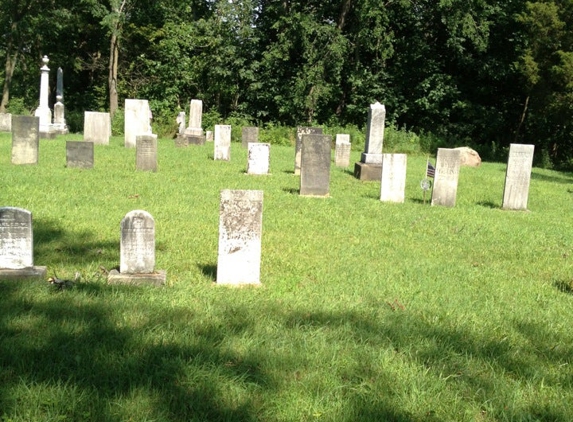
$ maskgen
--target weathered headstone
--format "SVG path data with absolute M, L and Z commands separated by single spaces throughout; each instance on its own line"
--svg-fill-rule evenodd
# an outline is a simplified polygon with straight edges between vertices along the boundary
M 347 168 L 350 164 L 350 156 L 351 150 L 350 135 L 346 134 L 336 134 L 335 151 L 335 165 L 338 167 L 342 167 Z
M 32 215 L 30 211 L 24 209 L 12 207 L 2 207 L 0 210 L 0 280 L 37 278 L 41 279 L 46 277 L 46 267 L 34 266 L 33 257 L 33 244 Z
M 152 133 L 151 124 L 150 126 L 151 113 L 148 102 L 147 100 L 131 99 L 125 99 L 124 143 L 125 147 L 132 148 L 136 146 L 136 137 L 140 135 L 148 135 Z
M 49 62 L 48 56 L 44 56 L 42 60 L 43 64 L 41 68 L 41 77 L 40 92 L 39 105 L 35 112 L 35 116 L 39 118 L 39 128 L 40 136 L 44 138 L 53 138 L 55 135 L 52 125 L 52 113 L 49 107 L 49 74 L 50 70 L 47 65 Z
M 185 132 L 186 126 L 186 116 L 185 112 L 179 112 L 177 117 L 176 120 L 176 121 L 178 125 L 178 134 L 182 134 Z
M 247 173 L 257 175 L 265 175 L 269 173 L 270 159 L 270 144 L 266 143 L 248 143 L 248 158 Z
M 120 250 L 120 271 L 114 270 L 109 272 L 108 282 L 114 284 L 118 283 L 129 284 L 148 284 L 161 285 L 165 284 L 166 274 L 165 270 L 155 271 L 155 223 L 153 218 L 148 212 L 141 210 L 135 210 L 126 214 L 122 220 L 120 227 L 121 231 Z
M 186 137 L 188 135 L 203 136 L 202 121 L 202 112 L 203 104 L 201 100 L 193 99 L 190 103 L 189 122 L 189 126 L 186 128 L 185 133 Z
M 312 134 L 302 136 L 300 183 L 300 196 L 316 196 L 325 197 L 329 195 L 331 155 L 331 145 L 332 137 L 328 135 Z
M 157 135 L 151 134 L 139 135 L 136 138 L 136 170 L 157 172 Z
M 460 150 L 452 149 L 439 148 L 437 154 L 435 170 L 434 183 L 432 193 L 431 206 L 438 205 L 449 207 L 454 207 L 456 202 L 457 189 L 460 166 Z
M 38 164 L 39 135 L 39 118 L 34 116 L 20 116 L 14 115 L 12 118 L 12 156 L 11 160 L 12 164 Z
M 297 127 L 297 131 L 295 147 L 295 156 L 294 175 L 300 175 L 301 163 L 302 137 L 303 135 L 312 134 L 322 134 L 322 128 L 308 127 Z
M 68 168 L 78 168 L 89 169 L 93 168 L 94 162 L 94 146 L 93 142 L 77 141 L 66 141 L 66 159 Z
M 407 163 L 407 154 L 383 154 L 381 182 L 381 193 L 380 200 L 384 202 L 392 202 L 403 203 L 405 196 L 406 173 Z
M 354 176 L 361 180 L 369 181 L 376 180 L 381 180 L 382 162 L 382 154 L 385 125 L 385 115 L 386 113 L 385 106 L 377 102 L 371 105 L 369 110 L 365 146 L 365 151 L 362 153 L 360 162 L 355 163 Z
M 111 136 L 111 121 L 110 114 L 106 112 L 98 112 L 86 111 L 84 114 L 84 126 L 83 139 L 87 142 L 92 142 L 96 145 L 109 145 L 109 140 Z
M 55 133 L 61 134 L 65 134 L 69 133 L 65 118 L 65 108 L 63 102 L 63 70 L 60 68 L 58 68 L 57 73 L 57 83 L 56 98 L 57 102 L 54 106 L 54 121 L 52 126 Z
M 244 148 L 248 148 L 248 144 L 251 143 L 255 143 L 259 142 L 258 138 L 259 134 L 259 128 L 257 127 L 243 127 L 242 130 L 242 147 Z
M 534 145 L 518 144 L 510 144 L 509 155 L 505 179 L 502 208 L 512 210 L 527 210 L 528 199 L 533 157 L 534 151 Z
M 222 190 L 220 200 L 219 241 L 218 245 L 217 284 L 237 285 L 248 284 L 260 284 L 260 273 L 261 251 L 263 200 L 263 191 L 257 190 Z
M 213 132 L 214 131 L 206 131 L 206 142 L 212 142 L 214 141 Z
M 215 125 L 214 130 L 214 160 L 221 160 L 230 161 L 231 130 L 231 125 Z
M 11 128 L 12 114 L 10 113 L 0 113 L 0 132 L 11 132 Z

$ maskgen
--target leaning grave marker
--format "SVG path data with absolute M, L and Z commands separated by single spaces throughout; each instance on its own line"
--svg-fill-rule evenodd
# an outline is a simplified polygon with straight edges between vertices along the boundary
M 329 195 L 331 155 L 331 143 L 332 137 L 328 135 L 303 135 L 302 139 L 300 181 L 300 196 L 310 196 L 325 197 Z
M 534 145 L 518 144 L 510 144 L 510 147 L 505 179 L 502 208 L 512 210 L 527 210 L 528 198 L 531 174 L 534 149 Z
M 18 116 L 14 115 L 12 118 L 12 156 L 11 160 L 12 164 L 20 165 L 23 164 L 38 164 L 39 134 L 39 118 L 34 116 Z
M 460 150 L 439 148 L 437 154 L 435 170 L 434 183 L 432 193 L 431 206 L 438 205 L 449 207 L 454 207 L 456 202 L 457 189 L 460 166 Z

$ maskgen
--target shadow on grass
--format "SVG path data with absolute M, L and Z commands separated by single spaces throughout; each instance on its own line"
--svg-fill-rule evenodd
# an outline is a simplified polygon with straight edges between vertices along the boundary
M 562 177 L 537 173 L 534 168 L 531 174 L 531 179 L 549 182 L 556 183 L 569 184 L 573 183 L 573 178 L 571 177 L 564 176 Z
M 499 205 L 494 203 L 490 201 L 480 201 L 476 203 L 478 204 L 476 205 L 492 209 L 497 209 L 501 208 Z
M 554 286 L 560 291 L 564 293 L 573 295 L 573 280 L 566 280 L 568 281 L 563 280 L 559 280 L 554 282 Z
M 203 275 L 204 275 L 209 278 L 213 281 L 216 281 L 217 268 L 217 264 L 198 264 L 198 266 Z
M 288 194 L 299 195 L 300 190 L 297 188 L 282 188 L 282 191 L 288 193 Z

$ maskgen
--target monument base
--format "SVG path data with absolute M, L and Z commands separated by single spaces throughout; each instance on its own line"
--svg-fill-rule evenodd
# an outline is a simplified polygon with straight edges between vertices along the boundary
M 189 144 L 188 140 L 186 136 L 182 134 L 177 134 L 177 136 L 174 141 L 175 145 L 175 147 L 187 147 Z
M 121 273 L 116 270 L 110 270 L 108 277 L 108 283 L 111 284 L 143 285 L 150 285 L 161 286 L 165 285 L 166 279 L 166 270 L 159 270 L 153 273 L 145 274 L 135 274 Z
M 193 135 L 185 134 L 186 138 L 189 145 L 204 145 L 206 141 L 206 140 L 205 136 L 199 135 Z
M 40 131 L 39 134 L 39 138 L 42 139 L 55 139 L 56 137 L 56 132 L 49 130 L 51 131 Z
M 382 173 L 382 164 L 369 164 L 360 162 L 356 162 L 354 169 L 354 176 L 360 180 L 365 181 L 381 181 Z
M 46 266 L 34 266 L 20 269 L 0 269 L 0 280 L 26 280 L 31 279 L 46 280 L 47 268 Z

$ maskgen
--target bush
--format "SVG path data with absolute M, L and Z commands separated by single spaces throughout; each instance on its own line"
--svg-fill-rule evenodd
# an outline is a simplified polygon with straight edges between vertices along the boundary
M 264 143 L 268 143 L 276 145 L 294 145 L 296 137 L 296 130 L 292 128 L 279 124 L 271 123 L 266 123 L 264 127 L 260 129 L 259 134 L 259 141 Z
M 28 115 L 32 114 L 31 110 L 27 108 L 24 102 L 24 99 L 15 97 L 17 98 L 11 98 L 6 108 L 6 112 L 9 113 L 16 115 Z
M 114 115 L 112 121 L 112 136 L 120 136 L 124 135 L 124 130 L 125 114 L 123 109 L 118 109 Z

